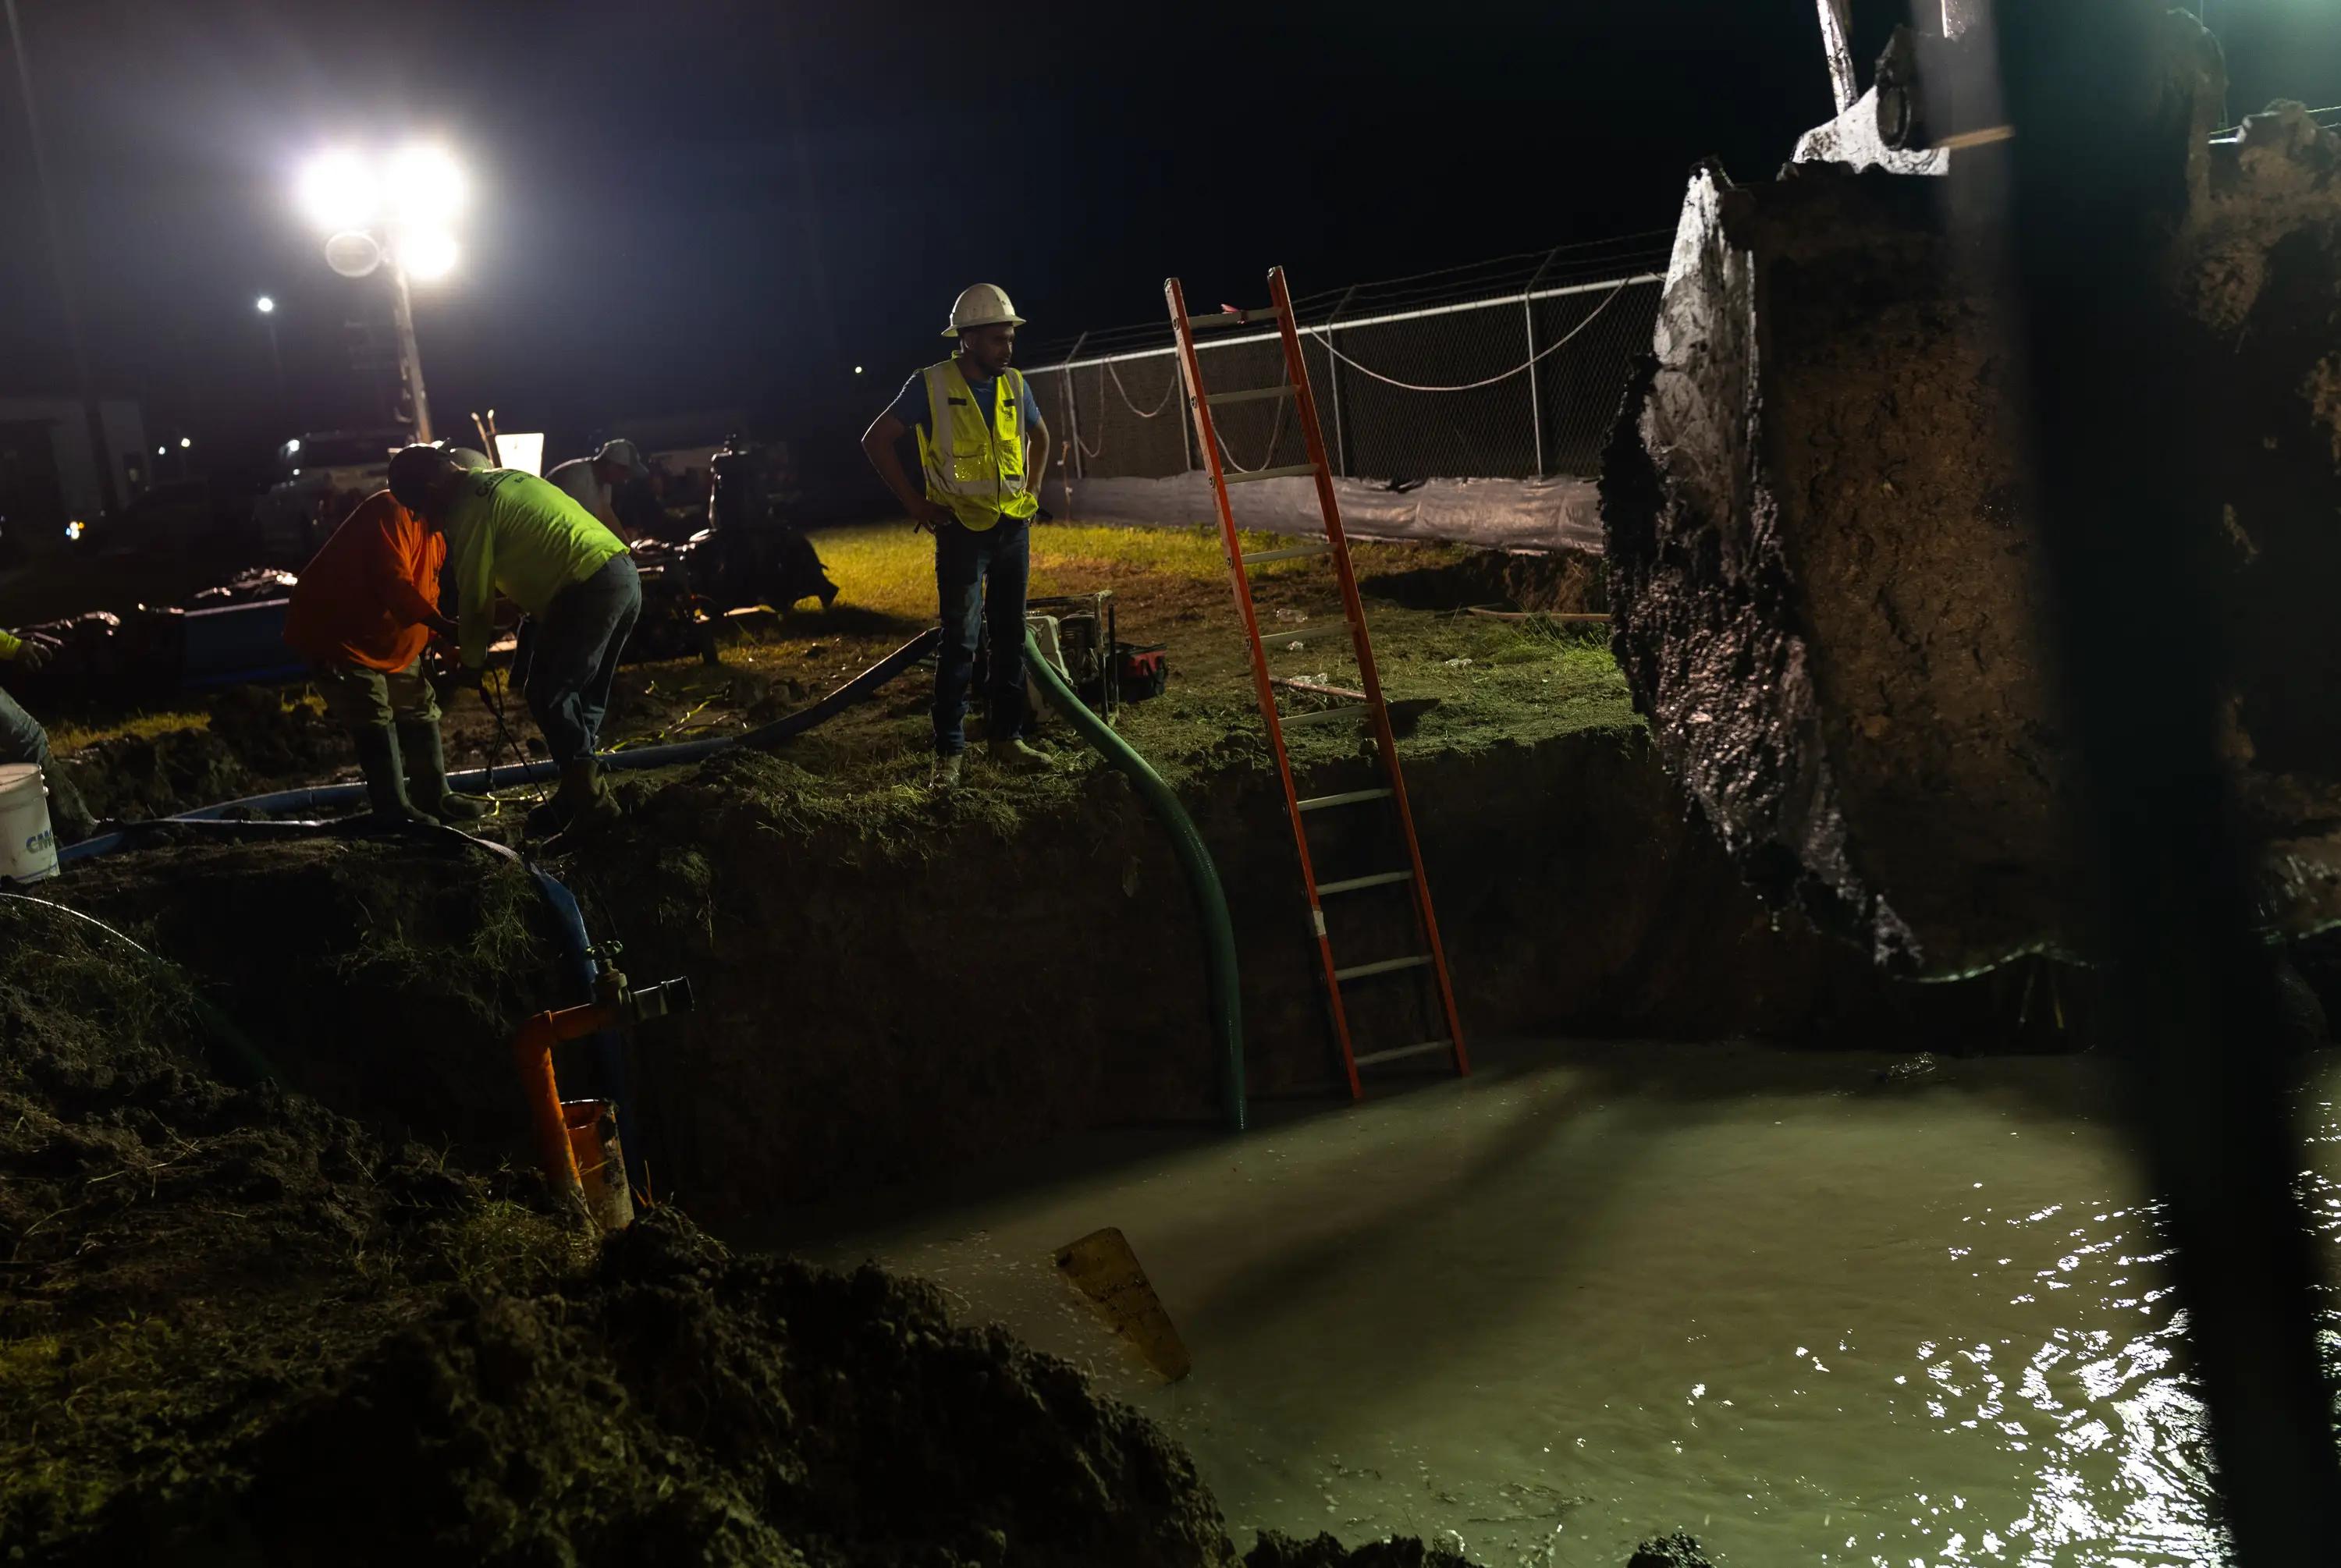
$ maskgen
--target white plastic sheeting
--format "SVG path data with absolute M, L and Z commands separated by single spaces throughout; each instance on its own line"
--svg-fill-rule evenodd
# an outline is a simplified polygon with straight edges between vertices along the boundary
M 1371 481 L 1339 478 L 1333 481 L 1345 531 L 1354 537 L 1449 541 L 1494 549 L 1600 551 L 1603 539 L 1594 481 L 1563 475 L 1542 480 L 1430 479 L 1400 491 Z M 1214 523 L 1217 513 L 1207 474 L 1193 472 L 1156 479 L 1093 477 L 1071 481 L 1071 521 L 1179 526 Z M 1322 524 L 1311 478 L 1287 477 L 1234 485 L 1229 494 L 1240 527 L 1284 534 L 1321 535 Z M 1043 488 L 1043 506 L 1063 517 L 1067 504 L 1064 482 L 1052 477 Z

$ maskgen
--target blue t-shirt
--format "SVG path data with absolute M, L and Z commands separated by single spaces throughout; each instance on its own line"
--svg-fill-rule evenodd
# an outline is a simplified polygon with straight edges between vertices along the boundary
M 931 415 L 924 372 L 913 374 L 907 382 L 890 412 L 905 425 L 914 429 L 929 427 Z M 988 422 L 997 423 L 999 389 L 1005 377 L 976 378 L 962 359 L 961 369 L 979 406 L 984 410 Z M 1041 422 L 1040 412 L 1028 380 L 1023 382 L 1021 414 L 1027 429 Z

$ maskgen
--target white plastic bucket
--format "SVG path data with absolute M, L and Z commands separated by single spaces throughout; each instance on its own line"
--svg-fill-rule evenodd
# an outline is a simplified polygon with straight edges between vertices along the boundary
M 0 763 L 0 876 L 28 883 L 57 875 L 58 866 L 55 840 L 46 803 L 46 791 L 40 768 L 31 763 Z

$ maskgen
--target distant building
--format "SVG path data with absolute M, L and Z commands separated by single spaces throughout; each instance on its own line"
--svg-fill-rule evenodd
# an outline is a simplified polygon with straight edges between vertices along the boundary
M 90 425 L 83 402 L 71 396 L 0 398 L 0 527 L 61 528 L 73 520 L 95 520 L 103 506 L 104 489 L 92 451 Z M 112 466 L 115 504 L 123 505 L 150 484 L 154 471 L 139 404 L 132 400 L 107 399 L 99 403 L 107 450 L 103 460 Z

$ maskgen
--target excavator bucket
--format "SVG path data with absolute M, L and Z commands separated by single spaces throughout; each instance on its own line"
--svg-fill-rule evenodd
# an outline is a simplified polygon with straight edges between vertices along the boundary
M 2087 954 L 2070 896 L 2078 858 L 2067 819 L 2076 766 L 2042 646 L 2043 587 L 2027 511 L 2026 438 L 2003 223 L 2009 129 L 1993 123 L 1987 52 L 1977 39 L 1901 35 L 1879 64 L 1876 85 L 1815 134 L 1777 180 L 1742 185 L 1711 164 L 1695 173 L 1679 223 L 1651 356 L 1629 392 L 1601 481 L 1616 650 L 1664 758 L 1751 880 L 1898 971 L 1937 977 L 1969 973 L 2028 950 Z M 2341 709 L 2341 143 L 2297 104 L 2277 105 L 2223 133 L 2225 81 L 2216 45 L 2184 13 L 2169 14 L 2150 74 L 2134 84 L 2141 154 L 2157 161 L 2159 254 L 2147 256 L 2196 405 L 2186 451 L 2145 451 L 2202 519 L 2200 597 L 2167 607 L 2170 638 L 2218 637 L 2235 675 L 2224 749 L 2265 869 L 2261 902 L 2272 929 L 2309 930 L 2340 920 Z

